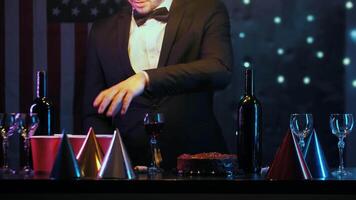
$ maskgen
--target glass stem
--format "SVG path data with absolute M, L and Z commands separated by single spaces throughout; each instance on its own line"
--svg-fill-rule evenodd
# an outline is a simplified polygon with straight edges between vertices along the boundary
M 159 155 L 158 155 L 160 151 L 158 146 L 158 142 L 155 136 L 152 136 L 150 142 L 151 146 L 152 162 L 152 167 L 157 168 L 159 168 L 160 161 L 159 160 Z
M 305 146 L 304 137 L 301 137 L 300 136 L 299 141 L 300 150 L 303 152 L 304 146 Z
M 25 167 L 23 168 L 27 169 L 30 169 L 30 145 L 29 138 L 27 137 L 25 137 L 24 142 L 24 147 L 26 156 L 25 159 Z
M 8 155 L 7 157 L 8 151 L 8 138 L 6 137 L 3 138 L 3 144 L 2 142 L 3 148 L 3 169 L 9 168 L 8 167 Z
M 343 155 L 343 151 L 345 146 L 344 137 L 339 137 L 338 147 L 339 151 L 339 171 L 342 171 L 340 172 L 344 171 L 344 164 Z

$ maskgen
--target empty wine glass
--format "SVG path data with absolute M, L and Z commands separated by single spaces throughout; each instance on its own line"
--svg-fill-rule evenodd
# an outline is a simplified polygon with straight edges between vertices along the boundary
M 0 130 L 1 136 L 3 140 L 2 142 L 3 152 L 3 162 L 1 170 L 0 168 L 0 173 L 3 175 L 10 175 L 15 174 L 15 170 L 11 169 L 8 164 L 8 155 L 9 139 L 14 133 L 16 131 L 15 122 L 15 118 L 16 114 L 14 113 L 3 113 L 1 114 L 0 115 Z
M 331 114 L 330 117 L 330 126 L 332 133 L 333 134 L 338 137 L 339 141 L 338 143 L 339 155 L 339 165 L 338 169 L 332 172 L 332 175 L 336 177 L 340 177 L 352 175 L 350 174 L 352 173 L 344 169 L 343 152 L 345 145 L 344 139 L 351 133 L 354 123 L 353 115 L 351 114 Z
M 16 123 L 20 134 L 24 139 L 24 143 L 25 161 L 25 165 L 21 171 L 20 173 L 26 176 L 32 176 L 33 174 L 33 170 L 31 169 L 30 162 L 30 138 L 35 132 L 38 127 L 39 123 L 39 119 L 37 114 L 33 113 L 28 114 L 24 113 L 17 113 L 16 116 Z
M 313 129 L 313 119 L 312 114 L 292 114 L 290 118 L 290 128 L 293 134 L 297 136 L 299 140 L 299 146 L 301 150 L 302 152 L 305 146 L 305 142 L 304 140 Z
M 161 161 L 162 163 L 162 158 L 159 146 L 158 140 L 159 134 L 160 136 L 165 121 L 164 116 L 162 113 L 147 113 L 145 116 L 144 120 L 144 124 L 146 132 L 150 137 L 151 155 L 152 155 L 151 166 L 149 166 L 148 171 L 149 175 L 154 175 L 163 171 L 160 167 Z

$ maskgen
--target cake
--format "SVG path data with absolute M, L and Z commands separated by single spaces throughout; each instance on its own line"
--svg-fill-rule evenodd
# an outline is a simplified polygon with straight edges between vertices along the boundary
M 215 152 L 209 153 L 203 153 L 191 155 L 189 154 L 184 154 L 180 155 L 177 159 L 177 171 L 179 174 L 186 175 L 230 175 L 234 174 L 237 170 L 237 156 L 232 154 L 223 154 Z

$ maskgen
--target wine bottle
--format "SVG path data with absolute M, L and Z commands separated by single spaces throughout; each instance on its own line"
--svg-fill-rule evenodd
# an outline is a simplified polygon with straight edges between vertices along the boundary
M 40 122 L 38 127 L 34 135 L 53 135 L 53 106 L 50 100 L 47 96 L 47 92 L 46 75 L 45 71 L 38 71 L 37 74 L 37 82 L 36 97 L 32 104 L 30 108 L 30 113 L 37 113 Z
M 262 112 L 260 103 L 254 94 L 254 82 L 253 73 L 252 69 L 245 69 L 244 76 L 245 74 L 245 92 L 239 103 L 238 110 L 238 144 L 238 162 L 240 170 L 247 174 L 255 173 L 259 173 L 261 169 L 262 157 L 262 132 L 261 128 L 262 122 Z

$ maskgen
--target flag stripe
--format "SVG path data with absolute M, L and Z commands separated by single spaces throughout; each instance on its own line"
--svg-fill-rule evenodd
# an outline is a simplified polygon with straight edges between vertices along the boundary
M 34 61 L 33 68 L 35 71 L 42 70 L 47 70 L 47 11 L 46 13 L 47 5 L 47 0 L 34 0 L 33 3 L 33 10 L 34 8 L 33 17 L 34 34 L 33 36 L 34 44 L 33 42 Z M 33 80 L 36 80 L 36 73 L 33 73 Z M 33 88 L 35 92 L 36 87 L 34 83 Z
M 69 132 L 73 132 L 73 115 L 72 117 L 73 105 L 74 86 L 75 78 L 75 51 L 74 53 L 75 45 L 75 33 L 74 35 L 75 30 L 73 23 L 63 23 L 61 26 L 61 75 L 62 73 L 61 80 L 61 103 L 60 107 L 61 109 L 61 113 L 60 120 L 61 130 L 64 129 Z
M 61 90 L 60 92 L 61 80 L 60 78 L 61 74 L 61 55 L 60 45 L 61 45 L 60 41 L 61 37 L 60 28 L 60 23 L 49 23 L 47 29 L 48 29 L 47 42 L 48 68 L 47 66 L 48 76 L 48 97 L 52 100 L 54 113 L 54 125 L 53 129 L 54 133 L 58 133 L 60 125 L 59 123 L 60 119 L 60 100 Z
M 28 112 L 32 101 L 33 101 L 33 41 L 33 2 L 30 0 L 20 1 L 20 6 L 19 4 L 20 10 L 20 112 Z
M 74 100 L 73 98 L 74 104 L 74 126 L 75 124 L 74 131 L 77 133 L 81 133 L 81 116 L 80 116 L 82 104 L 83 90 L 83 69 L 85 62 L 86 52 L 87 46 L 88 24 L 86 23 L 76 23 L 75 26 L 75 78 L 76 76 L 75 83 L 75 87 Z
M 6 48 L 5 55 L 5 96 L 6 112 L 19 112 L 19 0 L 5 0 L 5 5 L 4 9 L 5 15 L 5 50 Z
M 4 41 L 5 33 L 4 31 L 5 27 L 5 20 L 4 5 L 4 1 L 2 0 L 0 2 L 0 113 L 4 112 L 5 110 L 5 75 L 4 77 L 5 70 L 4 66 L 5 62 L 5 58 L 4 54 L 5 54 L 4 50 L 5 46 L 5 39 Z

